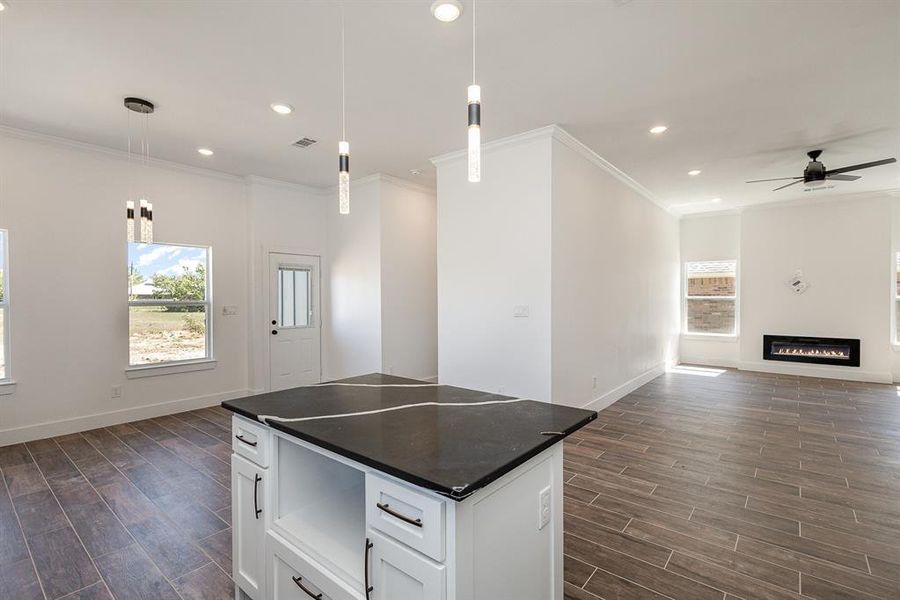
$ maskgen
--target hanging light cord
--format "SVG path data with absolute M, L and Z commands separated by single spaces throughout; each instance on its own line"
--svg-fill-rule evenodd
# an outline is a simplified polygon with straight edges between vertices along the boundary
M 342 116 L 342 141 L 346 141 L 346 105 L 345 82 L 345 35 L 344 12 L 344 5 L 342 1 L 340 5 L 341 11 L 341 82 Z
M 472 0 L 472 73 L 473 71 L 472 79 L 472 83 L 475 84 L 476 82 L 476 58 L 475 43 L 476 39 L 475 32 L 475 4 L 476 4 L 475 0 Z

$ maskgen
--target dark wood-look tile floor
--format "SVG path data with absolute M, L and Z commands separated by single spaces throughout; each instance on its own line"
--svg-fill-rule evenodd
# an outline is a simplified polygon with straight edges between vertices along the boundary
M 0 448 L 0 599 L 18 600 L 35 599 L 223 599 L 234 600 L 234 588 L 231 576 L 230 482 L 230 412 L 214 407 Z
M 658 378 L 603 411 L 598 420 L 565 442 L 565 587 L 567 600 L 794 598 L 839 599 L 900 598 L 900 397 L 896 386 L 729 371 L 714 377 L 672 373 Z M 230 513 L 230 414 L 219 408 L 211 408 L 0 448 L 0 599 L 232 598 Z
M 565 591 L 568 600 L 789 598 L 842 599 L 900 598 L 900 386 L 731 371 L 715 372 L 688 369 L 657 378 L 601 412 L 599 419 L 567 440 L 565 450 Z

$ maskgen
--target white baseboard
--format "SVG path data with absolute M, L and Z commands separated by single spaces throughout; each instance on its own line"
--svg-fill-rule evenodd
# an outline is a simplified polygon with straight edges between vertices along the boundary
M 144 419 L 216 405 L 226 400 L 248 396 L 248 390 L 242 389 L 169 401 L 83 416 L 0 430 L 0 446 L 57 436 Z
M 793 363 L 773 361 L 742 361 L 739 366 L 739 370 L 823 378 L 880 383 L 893 383 L 893 376 L 891 372 L 863 371 L 850 367 L 835 367 L 812 365 L 804 365 Z
M 430 383 L 438 383 L 439 380 L 438 375 L 433 375 L 435 376 L 422 377 L 421 380 Z
M 665 362 L 660 364 L 607 392 L 595 399 L 582 406 L 585 409 L 599 411 L 611 405 L 618 400 L 657 377 L 665 373 L 666 369 Z

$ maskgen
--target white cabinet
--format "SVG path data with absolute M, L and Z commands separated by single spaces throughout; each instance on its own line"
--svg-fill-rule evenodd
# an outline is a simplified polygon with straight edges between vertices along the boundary
M 265 580 L 264 543 L 266 530 L 264 509 L 268 470 L 263 469 L 239 456 L 232 454 L 232 473 L 233 577 L 238 587 L 255 600 L 265 600 Z
M 436 563 L 416 552 L 370 529 L 369 538 L 372 544 L 370 551 L 370 584 L 372 588 L 369 600 L 446 600 L 446 565 Z
M 235 440 L 232 467 L 233 575 L 238 590 L 254 600 L 563 600 L 562 519 L 562 444 L 554 445 L 463 500 L 457 502 L 261 424 L 235 416 L 234 427 Z M 542 525 L 542 498 L 550 490 L 550 521 Z
M 267 588 L 270 600 L 357 600 L 362 597 L 362 590 L 351 588 L 341 580 L 336 578 L 307 554 L 291 546 L 275 534 L 269 533 L 266 538 Z

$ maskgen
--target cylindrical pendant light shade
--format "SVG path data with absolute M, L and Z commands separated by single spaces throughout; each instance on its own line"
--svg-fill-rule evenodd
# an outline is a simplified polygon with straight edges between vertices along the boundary
M 481 111 L 481 93 L 480 86 L 473 84 L 468 87 L 468 182 L 479 182 L 481 179 L 481 138 L 480 133 Z
M 135 216 L 134 214 L 135 206 L 133 201 L 126 201 L 126 232 L 127 242 L 131 243 L 135 241 Z
M 339 141 L 339 179 L 338 183 L 339 201 L 339 210 L 340 214 L 346 215 L 350 213 L 350 192 L 349 169 L 349 143 L 346 141 Z

